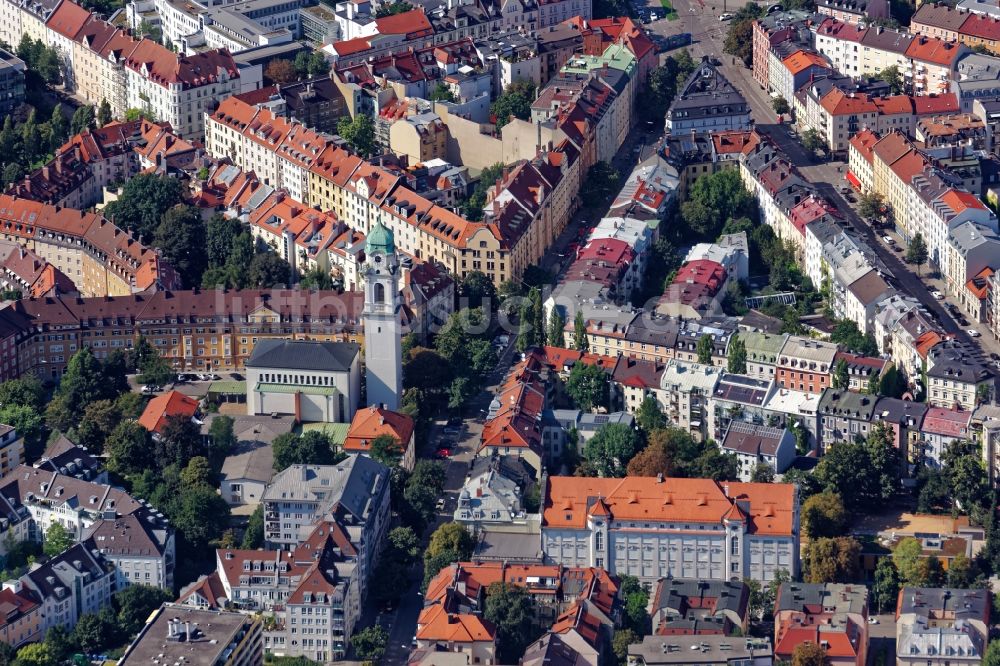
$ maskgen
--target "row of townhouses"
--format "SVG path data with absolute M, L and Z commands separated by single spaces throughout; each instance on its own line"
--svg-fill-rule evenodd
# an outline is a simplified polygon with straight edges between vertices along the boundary
M 0 6 L 0 39 L 15 46 L 26 36 L 57 49 L 62 59 L 62 72 L 65 88 L 95 106 L 107 100 L 115 117 L 123 118 L 127 109 L 134 108 L 147 111 L 151 116 L 168 123 L 181 137 L 199 139 L 203 133 L 203 105 L 209 99 L 222 99 L 232 94 L 260 88 L 262 73 L 259 66 L 239 67 L 226 49 L 209 50 L 189 55 L 180 55 L 147 38 L 139 39 L 70 0 L 45 0 L 41 2 L 19 2 L 5 0 Z

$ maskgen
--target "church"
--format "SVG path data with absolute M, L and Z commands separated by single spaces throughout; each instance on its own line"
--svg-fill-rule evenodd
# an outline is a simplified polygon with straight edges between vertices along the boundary
M 245 365 L 247 386 L 247 412 L 251 415 L 293 415 L 298 421 L 313 422 L 350 423 L 362 401 L 361 374 L 361 350 L 356 343 L 271 339 L 259 341 Z M 367 398 L 365 404 L 391 410 L 398 409 L 402 387 L 402 368 L 399 279 L 400 264 L 392 232 L 378 221 L 371 229 L 366 241 L 363 272 L 365 294 L 363 313 L 364 335 L 364 360 Z

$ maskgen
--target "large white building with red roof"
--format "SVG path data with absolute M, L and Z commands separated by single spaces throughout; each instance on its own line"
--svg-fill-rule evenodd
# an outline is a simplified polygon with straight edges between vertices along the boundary
M 632 575 L 647 583 L 667 577 L 772 581 L 779 570 L 785 570 L 794 578 L 799 574 L 799 504 L 795 485 L 718 482 L 708 479 L 659 478 L 655 477 L 593 478 L 549 476 L 542 493 L 542 548 L 547 558 L 567 566 L 591 566 L 607 569 L 612 575 Z

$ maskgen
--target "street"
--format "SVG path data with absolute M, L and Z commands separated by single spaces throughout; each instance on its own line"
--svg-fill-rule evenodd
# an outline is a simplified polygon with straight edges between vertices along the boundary
M 697 61 L 704 55 L 717 57 L 722 63 L 720 68 L 729 81 L 743 94 L 751 108 L 751 115 L 757 130 L 770 136 L 797 168 L 801 176 L 811 183 L 843 213 L 847 223 L 876 253 L 890 273 L 890 282 L 901 292 L 915 297 L 940 324 L 944 331 L 981 352 L 979 359 L 997 374 L 995 366 L 985 357 L 990 353 L 1000 353 L 1000 345 L 992 336 L 986 325 L 972 322 L 966 327 L 960 326 L 940 301 L 933 297 L 931 290 L 945 291 L 943 281 L 919 277 L 902 261 L 903 253 L 894 252 L 879 237 L 885 233 L 875 229 L 863 221 L 854 208 L 839 192 L 846 183 L 844 175 L 848 167 L 842 162 L 818 161 L 807 153 L 786 125 L 777 124 L 777 117 L 771 105 L 771 97 L 753 79 L 751 70 L 743 66 L 741 61 L 723 53 L 724 42 L 729 23 L 718 20 L 722 11 L 732 11 L 745 3 L 695 0 L 674 0 L 673 4 L 679 16 L 676 21 L 658 20 L 645 26 L 648 32 L 664 36 L 690 31 L 694 43 L 687 49 Z M 966 332 L 966 328 L 975 328 L 982 335 L 974 340 Z M 658 0 L 646 0 L 650 7 L 660 7 Z

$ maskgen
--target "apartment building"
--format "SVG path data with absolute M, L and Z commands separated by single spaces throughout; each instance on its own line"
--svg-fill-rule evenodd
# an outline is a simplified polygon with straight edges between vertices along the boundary
M 746 130 L 750 127 L 749 106 L 741 94 L 711 63 L 706 56 L 679 90 L 667 113 L 666 126 L 666 134 L 684 134 L 723 131 Z
M 365 456 L 352 456 L 337 465 L 296 465 L 276 474 L 262 496 L 265 522 L 264 538 L 268 547 L 290 550 L 310 537 L 318 524 L 331 512 L 344 523 L 357 554 L 358 599 L 364 600 L 367 581 L 376 563 L 388 522 L 389 499 L 388 472 L 384 466 Z
M 947 664 L 975 664 L 981 662 L 988 641 L 990 609 L 989 594 L 986 590 L 966 590 L 946 588 L 917 588 L 906 586 L 900 590 L 896 612 L 897 621 L 896 626 L 897 664 L 901 666 L 943 666 Z
M 825 646 L 829 662 L 838 666 L 865 666 L 869 645 L 868 618 L 868 589 L 863 585 L 789 583 L 782 583 L 777 592 L 775 612 L 775 656 L 783 660 L 790 660 L 796 646 L 806 641 Z
M 33 590 L 26 588 L 20 580 L 6 581 L 0 593 L 0 602 L 5 609 L 4 617 L 0 619 L 0 640 L 15 649 L 27 643 L 40 641 L 44 638 L 41 630 L 42 622 L 41 599 Z
M 798 546 L 799 509 L 794 485 L 720 483 L 704 479 L 690 479 L 631 477 L 616 479 L 550 476 L 543 490 L 542 549 L 548 557 L 567 566 L 605 567 L 610 573 L 633 575 L 648 583 L 666 577 L 696 578 L 706 580 L 753 579 L 771 581 L 779 568 L 796 576 L 799 569 Z
M 127 233 L 96 214 L 41 203 L 5 194 L 0 196 L 0 239 L 21 244 L 54 266 L 73 281 L 80 293 L 89 296 L 110 296 L 130 294 L 157 286 L 168 288 L 179 286 L 179 280 L 170 267 L 151 249 L 144 246 Z
M 117 578 L 114 565 L 98 552 L 94 552 L 82 543 L 78 543 L 44 563 L 34 568 L 19 579 L 24 588 L 31 590 L 42 601 L 41 634 L 46 634 L 53 627 L 59 626 L 71 631 L 82 615 L 100 612 L 104 608 L 110 605 Z
M 152 506 L 134 499 L 122 490 L 109 486 L 42 469 L 19 465 L 1 479 L 0 484 L 4 489 L 4 502 L 0 510 L 8 520 L 5 531 L 13 541 L 31 540 L 42 541 L 49 527 L 55 523 L 61 524 L 77 541 L 86 542 L 89 549 L 100 551 L 106 560 L 115 566 L 115 584 L 119 587 L 133 583 L 141 583 L 168 588 L 172 587 L 175 562 L 175 543 L 173 530 Z
M 360 314 L 364 294 L 349 291 L 335 298 L 285 290 L 263 291 L 199 290 L 183 292 L 158 291 L 152 294 L 100 299 L 70 299 L 61 297 L 20 301 L 3 312 L 21 331 L 16 347 L 18 374 L 33 373 L 57 379 L 61 376 L 72 354 L 86 344 L 100 359 L 115 349 L 128 350 L 141 334 L 178 370 L 191 369 L 200 371 L 242 368 L 258 341 L 264 339 L 355 340 L 360 336 Z
M 25 63 L 14 55 L 6 51 L 0 50 L 0 112 L 8 116 L 23 103 L 25 96 Z
M 777 385 L 781 387 L 818 394 L 830 385 L 830 379 L 834 358 L 838 350 L 837 344 L 791 336 L 786 341 L 778 355 L 775 378 Z
M 120 661 L 123 665 L 136 666 L 149 663 L 155 659 L 185 660 L 195 664 L 212 664 L 216 666 L 263 666 L 262 619 L 247 614 L 186 607 L 179 604 L 163 604 L 147 621 L 144 627 L 126 649 Z
M 736 457 L 740 482 L 750 482 L 757 467 L 763 465 L 769 467 L 777 474 L 782 474 L 788 469 L 796 455 L 795 437 L 791 429 L 774 427 L 737 420 L 732 420 L 720 443 L 721 450 Z
M 845 390 L 828 388 L 822 394 L 819 405 L 820 431 L 819 444 L 823 453 L 839 442 L 853 442 L 858 438 L 867 439 L 876 409 L 877 397 L 870 395 Z
M 927 400 L 931 405 L 948 408 L 956 406 L 972 412 L 981 402 L 987 402 L 993 397 L 993 378 L 990 370 L 974 358 L 970 350 L 960 343 L 953 341 L 942 341 L 930 349 L 927 355 L 926 374 L 928 382 L 927 393 Z

